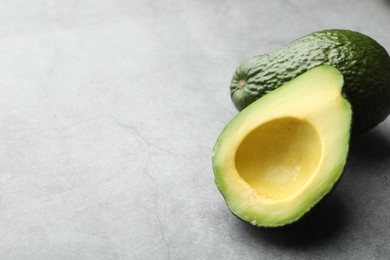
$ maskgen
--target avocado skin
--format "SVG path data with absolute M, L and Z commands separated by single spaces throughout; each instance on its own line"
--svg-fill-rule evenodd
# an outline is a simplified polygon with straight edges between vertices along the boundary
M 269 54 L 256 56 L 242 63 L 235 72 L 230 85 L 231 98 L 236 108 L 240 111 L 256 100 L 312 68 L 324 64 L 330 65 L 338 69 L 344 76 L 343 94 L 350 102 L 354 111 L 352 134 L 359 134 L 371 129 L 384 120 L 390 113 L 390 56 L 383 47 L 370 37 L 355 31 L 334 29 L 316 32 L 300 38 Z M 242 81 L 246 82 L 243 87 Z

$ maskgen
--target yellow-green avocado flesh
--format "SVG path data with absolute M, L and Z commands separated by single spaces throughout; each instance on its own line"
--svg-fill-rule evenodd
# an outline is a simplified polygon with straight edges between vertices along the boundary
M 294 222 L 300 218 L 329 192 L 340 177 L 346 162 L 349 145 L 352 113 L 350 104 L 345 100 L 341 93 L 344 79 L 338 70 L 328 65 L 324 65 L 312 69 L 272 92 L 256 101 L 242 111 L 229 122 L 223 130 L 215 145 L 212 159 L 216 185 L 224 197 L 229 208 L 236 216 L 256 226 L 273 227 L 281 226 Z

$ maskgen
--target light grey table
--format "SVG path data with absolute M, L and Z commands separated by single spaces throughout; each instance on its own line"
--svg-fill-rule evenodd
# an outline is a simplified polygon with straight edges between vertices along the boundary
M 325 28 L 344 28 L 361 31 L 373 37 L 390 51 L 390 0 L 308 1 L 92 1 L 3 0 L 0 4 L 0 259 L 302 259 L 384 259 L 390 257 L 390 118 L 370 133 L 353 140 L 349 163 L 342 181 L 328 199 L 297 224 L 285 229 L 273 230 L 258 229 L 241 222 L 228 212 L 222 197 L 214 186 L 211 159 L 213 145 L 224 125 L 237 113 L 230 100 L 228 86 L 233 72 L 238 64 L 251 56 L 271 51 L 300 36 Z

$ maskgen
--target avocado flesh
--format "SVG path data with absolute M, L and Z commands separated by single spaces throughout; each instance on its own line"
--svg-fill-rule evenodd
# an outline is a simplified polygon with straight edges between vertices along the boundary
M 300 38 L 271 53 L 257 56 L 244 61 L 237 69 L 230 84 L 230 92 L 233 103 L 239 111 L 258 99 L 281 86 L 310 69 L 323 64 L 328 64 L 338 69 L 344 76 L 343 92 L 353 107 L 354 117 L 353 133 L 357 134 L 362 133 L 374 127 L 385 119 L 390 114 L 390 57 L 386 50 L 372 38 L 358 32 L 347 30 L 322 30 Z
M 341 94 L 341 89 L 343 85 L 343 78 L 339 71 L 332 67 L 324 65 L 310 70 L 269 94 L 256 101 L 241 112 L 228 123 L 220 135 L 215 145 L 213 153 L 213 166 L 216 185 L 224 197 L 229 208 L 234 214 L 243 220 L 257 226 L 272 227 L 281 226 L 296 221 L 308 211 L 330 191 L 341 175 L 345 164 L 348 151 L 352 114 L 351 107 Z

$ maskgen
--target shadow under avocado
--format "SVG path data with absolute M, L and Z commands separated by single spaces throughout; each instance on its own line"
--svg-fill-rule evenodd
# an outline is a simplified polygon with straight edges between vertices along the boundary
M 390 138 L 386 137 L 385 130 L 378 127 L 362 135 L 351 138 L 351 142 L 349 156 L 349 163 L 354 163 L 355 160 L 360 164 L 365 161 L 370 162 L 390 162 Z
M 278 245 L 282 247 L 307 248 L 326 241 L 335 237 L 342 231 L 348 221 L 348 210 L 341 197 L 336 194 L 338 193 L 332 193 L 317 205 L 301 219 L 299 221 L 283 227 L 275 228 L 259 228 L 241 221 L 237 221 L 239 228 L 250 236 L 253 237 L 263 243 L 270 243 Z

